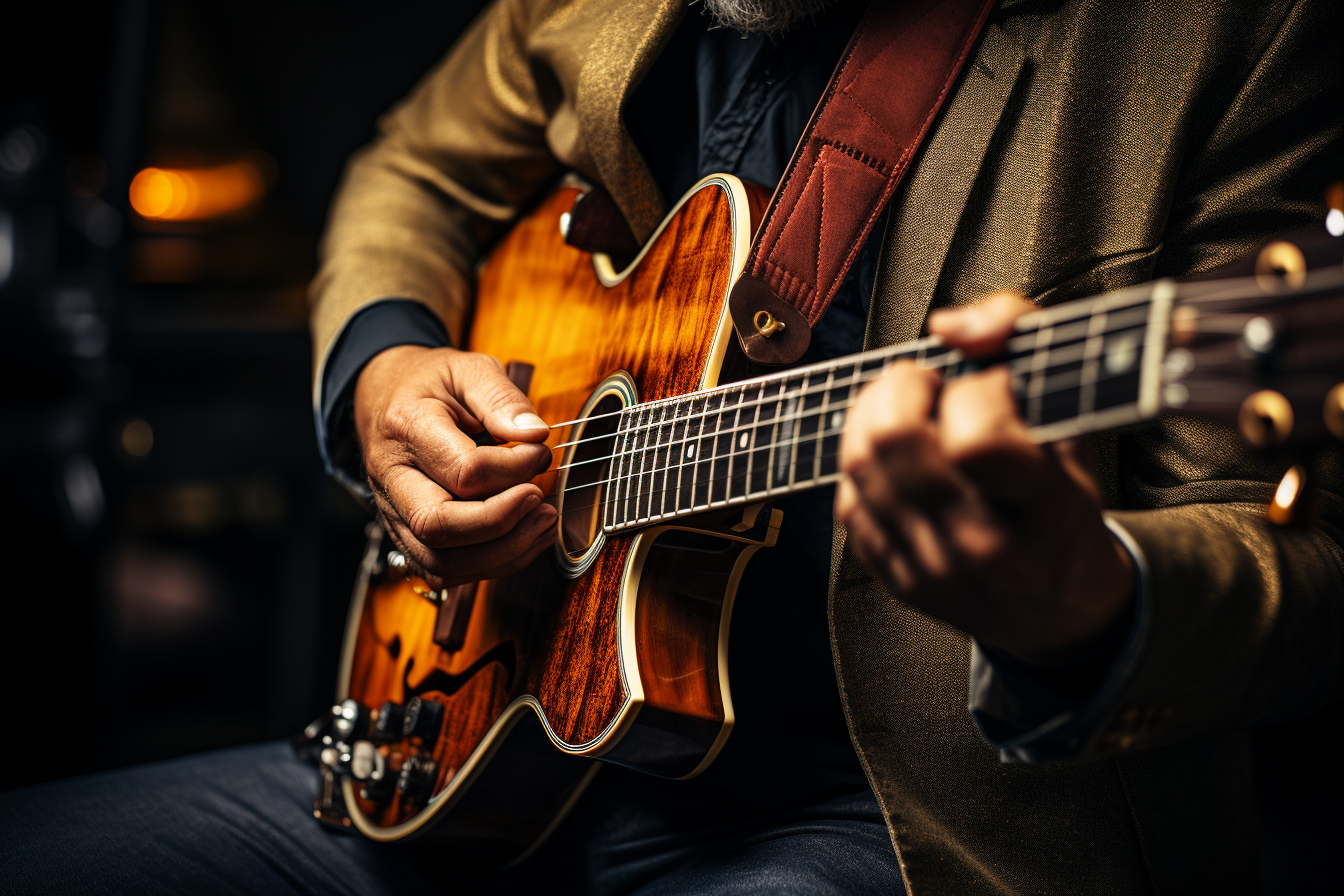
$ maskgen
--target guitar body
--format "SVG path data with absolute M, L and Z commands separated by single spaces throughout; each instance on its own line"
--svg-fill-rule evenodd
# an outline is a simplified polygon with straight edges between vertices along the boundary
M 423 778 L 420 789 L 383 787 L 378 799 L 348 775 L 340 781 L 352 826 L 375 840 L 396 840 L 431 829 L 478 860 L 515 861 L 544 839 L 596 772 L 599 758 L 671 778 L 694 776 L 711 762 L 730 733 L 734 718 L 725 662 L 733 595 L 746 562 L 759 547 L 773 545 L 781 514 L 758 505 L 602 536 L 600 463 L 584 473 L 584 443 L 558 451 L 552 470 L 536 480 L 561 509 L 562 543 L 519 575 L 453 590 L 449 600 L 426 598 L 399 574 L 383 570 L 381 532 L 373 536 L 350 612 L 338 686 L 338 700 L 353 699 L 376 718 L 385 702 L 404 707 L 414 696 L 443 706 L 438 736 L 384 738 L 378 746 L 388 781 L 408 765 Z M 717 385 L 736 346 L 726 308 L 728 290 L 745 262 L 756 218 L 768 197 L 731 177 L 713 177 L 690 191 L 630 266 L 618 274 L 608 258 L 567 246 L 560 229 L 581 190 L 563 185 L 511 231 L 481 270 L 469 349 L 533 368 L 526 393 L 548 422 L 593 420 L 552 430 L 551 446 L 611 434 L 603 415 L 634 403 L 676 396 Z

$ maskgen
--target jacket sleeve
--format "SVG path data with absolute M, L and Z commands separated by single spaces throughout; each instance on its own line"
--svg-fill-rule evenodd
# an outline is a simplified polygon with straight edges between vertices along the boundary
M 348 321 L 363 307 L 383 299 L 402 298 L 424 303 L 443 323 L 453 344 L 462 345 L 473 267 L 483 245 L 495 235 L 560 167 L 547 147 L 546 130 L 555 93 L 528 54 L 529 10 L 522 0 L 497 0 L 473 23 L 442 62 L 427 75 L 410 96 L 380 120 L 377 140 L 352 158 L 342 179 L 320 249 L 320 269 L 310 289 L 311 322 L 316 358 L 315 384 L 321 384 L 327 356 Z
M 1315 456 L 1317 521 L 1308 528 L 1279 528 L 1266 521 L 1264 509 L 1289 461 L 1252 455 L 1228 428 L 1193 418 L 1171 415 L 1116 438 L 1109 463 L 1118 509 L 1111 515 L 1135 540 L 1146 558 L 1150 603 L 1146 645 L 1124 688 L 1085 742 L 1080 756 L 1125 752 L 1219 730 L 1277 722 L 1312 712 L 1340 694 L 1344 677 L 1344 457 L 1336 444 Z M 1235 98 L 1182 169 L 1156 274 L 1181 276 L 1233 262 L 1272 235 L 1323 222 L 1323 195 L 1341 155 L 1341 72 L 1333 43 L 1342 26 L 1336 4 L 1302 2 L 1294 6 Z

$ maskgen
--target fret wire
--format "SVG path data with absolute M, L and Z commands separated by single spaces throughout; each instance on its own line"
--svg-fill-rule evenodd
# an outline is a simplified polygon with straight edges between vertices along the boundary
M 1026 421 L 1028 425 L 1039 424 L 1041 417 L 1041 401 L 1038 389 L 1043 385 L 1044 373 L 1044 366 L 1048 362 L 1050 338 L 1052 327 L 1048 326 L 1037 329 L 1035 335 L 1035 348 L 1031 357 L 1031 375 L 1028 388 Z
M 1103 310 L 1093 316 L 1089 322 L 1087 336 L 1083 353 L 1082 381 L 1080 386 L 1078 408 L 1080 416 L 1092 413 L 1095 407 L 1096 381 L 1100 365 L 1100 359 L 1105 343 L 1105 335 L 1109 314 Z
M 780 422 L 780 406 L 778 397 L 776 397 L 771 413 L 770 432 L 766 447 L 766 485 L 767 489 L 773 484 L 774 470 L 774 458 L 775 454 L 774 445 L 777 435 Z M 780 384 L 780 395 L 784 392 L 785 384 L 781 379 Z
M 736 436 L 736 420 L 740 412 L 740 403 L 741 395 L 739 390 L 738 396 L 739 400 L 738 404 L 733 406 L 727 421 L 729 428 L 727 436 L 727 455 L 723 460 L 726 474 L 723 478 L 724 488 L 723 500 L 727 500 L 731 492 L 731 484 Z M 720 455 L 720 447 L 723 443 L 722 433 L 716 441 L 715 448 L 716 457 Z M 727 407 L 732 393 L 726 391 L 724 403 Z M 723 414 L 720 418 L 720 426 L 721 432 L 725 421 Z
M 622 433 L 621 444 L 621 452 L 616 459 L 616 474 L 619 478 L 613 490 L 613 523 L 617 524 L 623 520 L 621 513 L 621 486 L 624 485 L 628 494 L 629 484 L 627 475 L 628 469 L 628 464 L 625 457 L 623 456 L 631 438 L 629 428 L 633 420 L 633 415 L 628 413 L 623 416 L 620 424 Z
M 747 466 L 744 483 L 744 493 L 749 494 L 751 490 L 754 460 L 757 448 L 758 438 L 758 430 L 761 408 L 760 403 L 755 403 L 752 423 L 749 429 L 747 461 Z M 758 387 L 758 399 L 764 392 L 764 383 Z
M 650 409 L 648 418 L 649 424 L 645 437 L 641 461 L 641 482 L 647 488 L 641 495 L 641 500 L 636 506 L 637 519 L 646 520 L 652 516 L 651 507 L 653 498 L 654 472 L 656 465 L 656 451 L 658 432 L 656 425 L 653 421 L 657 413 L 657 409 Z M 652 438 L 654 444 L 651 450 L 649 444 Z
M 800 395 L 795 397 L 800 410 L 798 423 L 792 425 L 792 435 L 790 447 L 790 453 L 788 475 L 788 485 L 793 486 L 796 475 L 797 456 L 801 431 L 801 418 L 805 400 L 801 395 L 806 392 L 809 379 L 808 375 L 804 375 L 800 390 Z
M 695 404 L 694 399 L 688 406 L 687 430 L 685 442 L 686 446 L 691 445 L 693 441 L 691 433 L 692 420 L 696 425 L 696 439 L 702 428 L 702 418 L 692 413 Z M 688 511 L 694 508 L 695 502 L 695 494 L 698 484 L 698 470 L 693 464 L 691 468 L 692 477 L 687 509 Z M 687 463 L 686 453 L 689 447 L 682 447 L 682 464 Z
M 699 505 L 699 494 L 694 495 L 695 506 L 709 506 L 712 502 L 713 496 L 712 492 L 714 467 L 714 457 L 713 446 L 722 421 L 720 417 L 723 395 L 720 391 L 706 398 L 706 415 L 701 428 L 701 437 L 696 447 L 696 461 L 701 470 L 705 470 L 705 495 L 703 505 Z M 704 424 L 712 422 L 715 428 L 706 437 Z M 719 401 L 713 412 L 709 411 L 711 402 L 715 399 Z M 706 459 L 706 440 L 708 440 L 709 455 Z
M 821 457 L 823 446 L 824 431 L 830 393 L 834 379 L 834 368 L 828 371 L 826 386 L 822 394 L 822 402 L 819 412 L 819 421 L 817 437 L 816 454 L 813 464 L 812 479 L 820 478 L 821 472 Z
M 643 449 L 647 442 L 647 428 L 644 424 L 652 412 L 651 408 L 644 408 L 639 415 L 637 423 L 639 431 L 634 442 L 633 451 L 637 453 L 638 461 L 638 471 L 634 475 L 634 493 L 633 506 L 627 509 L 627 520 L 637 521 L 639 517 L 639 507 L 643 492 L 643 478 L 645 454 Z M 632 458 L 632 467 L 636 459 Z
M 668 450 L 668 464 L 672 464 L 673 446 L 680 443 L 685 433 L 684 427 L 679 436 L 678 431 L 679 419 L 684 422 L 685 418 L 679 418 L 678 413 L 684 408 L 688 407 L 687 403 L 682 402 L 673 406 L 673 417 Z M 673 499 L 673 513 L 680 512 L 680 502 L 682 479 L 681 465 L 677 465 L 677 483 Z
M 741 387 L 737 392 L 738 400 L 734 413 L 734 426 L 729 442 L 730 446 L 729 471 L 728 481 L 725 490 L 725 500 L 731 500 L 733 496 L 732 489 L 741 450 L 743 436 L 750 443 L 750 431 L 742 426 L 743 407 L 746 396 L 746 387 Z M 744 482 L 744 488 L 748 487 Z
M 667 413 L 668 406 L 665 404 L 660 408 L 659 421 L 648 430 L 653 436 L 653 449 L 649 456 L 649 496 L 642 519 L 653 520 L 653 497 L 659 484 L 659 446 L 663 438 L 663 420 Z

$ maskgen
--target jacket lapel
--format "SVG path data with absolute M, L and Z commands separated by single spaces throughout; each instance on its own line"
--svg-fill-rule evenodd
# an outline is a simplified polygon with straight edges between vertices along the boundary
M 684 0 L 641 0 L 603 5 L 605 20 L 588 52 L 579 75 L 575 99 L 575 109 L 581 133 L 585 134 L 587 149 L 601 181 L 626 216 L 639 240 L 648 238 L 667 209 L 658 188 L 623 123 L 622 110 L 631 91 L 637 86 L 674 32 L 685 10 Z
M 893 202 L 884 242 L 865 342 L 866 347 L 896 344 L 919 336 L 949 250 L 990 143 L 1025 67 L 1022 45 L 991 22 L 987 29 L 978 54 L 951 100 L 940 123 L 926 145 L 909 181 Z

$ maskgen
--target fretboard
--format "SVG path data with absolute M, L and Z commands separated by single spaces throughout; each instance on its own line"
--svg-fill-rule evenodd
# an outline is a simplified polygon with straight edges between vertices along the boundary
M 1161 281 L 1091 299 L 1057 306 L 1022 317 L 1000 356 L 990 362 L 974 361 L 928 338 L 665 400 L 637 404 L 622 411 L 603 493 L 602 528 L 609 533 L 715 509 L 753 502 L 831 483 L 838 479 L 839 436 L 860 388 L 902 359 L 939 370 L 947 380 L 994 363 L 1008 366 L 1020 411 L 1036 441 L 1045 442 L 1123 425 L 1157 414 L 1160 369 L 1174 284 Z

